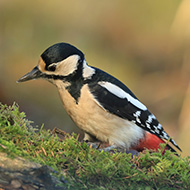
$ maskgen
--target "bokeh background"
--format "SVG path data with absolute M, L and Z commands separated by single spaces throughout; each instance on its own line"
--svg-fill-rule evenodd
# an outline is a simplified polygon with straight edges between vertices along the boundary
M 40 55 L 46 48 L 55 43 L 60 42 L 67 42 L 76 46 L 84 52 L 88 63 L 93 66 L 98 67 L 110 73 L 118 78 L 127 85 L 148 108 L 155 114 L 166 130 L 176 141 L 182 149 L 184 156 L 190 155 L 190 53 L 190 0 L 170 0 L 164 1 L 154 0 L 134 1 L 126 0 L 115 1 L 105 0 L 101 1 L 75 0 L 64 1 L 58 0 L 50 1 L 0 0 L 0 102 L 10 105 L 15 101 L 19 104 L 20 110 L 26 112 L 27 117 L 40 127 L 44 122 L 45 128 L 51 128 L 58 127 L 68 132 L 80 132 L 65 112 L 58 95 L 56 88 L 52 85 L 42 80 L 17 84 L 16 80 L 29 71 L 37 64 Z

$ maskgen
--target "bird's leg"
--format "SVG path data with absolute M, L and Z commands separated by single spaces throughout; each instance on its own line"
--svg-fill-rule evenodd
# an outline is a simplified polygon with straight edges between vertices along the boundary
M 139 152 L 133 149 L 128 150 L 125 148 L 119 147 L 115 145 L 110 145 L 112 146 L 108 146 L 104 148 L 100 148 L 99 150 L 101 150 L 109 152 L 120 152 L 128 154 L 131 154 L 133 156 L 138 156 L 139 154 Z
M 101 146 L 101 142 L 100 142 L 96 139 L 97 138 L 87 133 L 84 134 L 83 142 L 86 142 L 90 148 L 100 149 L 98 148 Z

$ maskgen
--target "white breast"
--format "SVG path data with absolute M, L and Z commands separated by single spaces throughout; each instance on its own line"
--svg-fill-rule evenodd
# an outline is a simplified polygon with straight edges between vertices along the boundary
M 128 149 L 133 145 L 138 142 L 138 140 L 144 137 L 144 130 L 139 127 L 132 122 L 128 121 L 110 113 L 101 107 L 95 100 L 92 94 L 91 94 L 87 85 L 84 85 L 81 90 L 81 95 L 77 105 L 74 99 L 64 87 L 62 82 L 57 81 L 57 85 L 59 90 L 60 96 L 64 105 L 65 109 L 77 126 L 83 130 L 94 136 L 98 139 L 103 142 L 107 142 L 111 145 L 115 144 L 115 145 L 124 147 Z

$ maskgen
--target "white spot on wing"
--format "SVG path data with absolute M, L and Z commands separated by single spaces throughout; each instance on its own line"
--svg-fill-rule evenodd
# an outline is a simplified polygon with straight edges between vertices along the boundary
M 158 135 L 160 132 L 156 127 L 155 131 Z
M 151 129 L 151 127 L 149 123 L 146 123 L 146 127 L 149 129 Z
M 102 81 L 102 82 L 97 83 L 108 90 L 108 91 L 117 96 L 120 98 L 124 99 L 125 98 L 135 106 L 142 110 L 147 110 L 146 106 L 144 105 L 138 100 L 134 98 L 129 94 L 117 86 L 109 82 Z
M 172 138 L 171 141 L 175 146 L 178 146 L 174 140 Z
M 138 111 L 135 113 L 138 118 L 141 114 L 141 111 Z
M 163 134 L 163 138 L 167 140 L 169 139 L 169 138 L 168 134 L 164 131 L 161 133 Z
M 142 123 L 141 122 L 139 118 L 141 114 L 141 111 L 137 111 L 133 114 L 136 118 L 136 120 L 138 123 Z
M 150 133 L 151 131 L 154 135 L 155 134 L 155 130 L 150 129 Z
M 95 69 L 87 65 L 86 61 L 84 59 L 83 64 L 83 78 L 91 78 L 94 73 L 95 75 Z
M 154 115 L 152 114 L 148 116 L 148 120 L 145 122 L 150 123 L 151 123 L 153 119 L 156 119 Z
M 162 129 L 162 125 L 159 123 L 157 127 L 160 131 Z

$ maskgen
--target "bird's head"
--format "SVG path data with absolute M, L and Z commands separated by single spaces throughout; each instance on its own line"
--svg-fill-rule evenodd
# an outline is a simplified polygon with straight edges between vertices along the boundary
M 29 80 L 42 78 L 52 82 L 57 79 L 61 79 L 64 80 L 64 78 L 73 78 L 77 79 L 77 77 L 80 77 L 84 75 L 88 75 L 90 70 L 86 68 L 88 67 L 85 60 L 84 55 L 82 52 L 75 47 L 67 43 L 58 43 L 51 46 L 42 53 L 38 64 L 33 70 L 26 74 L 17 81 L 18 82 L 24 82 Z

